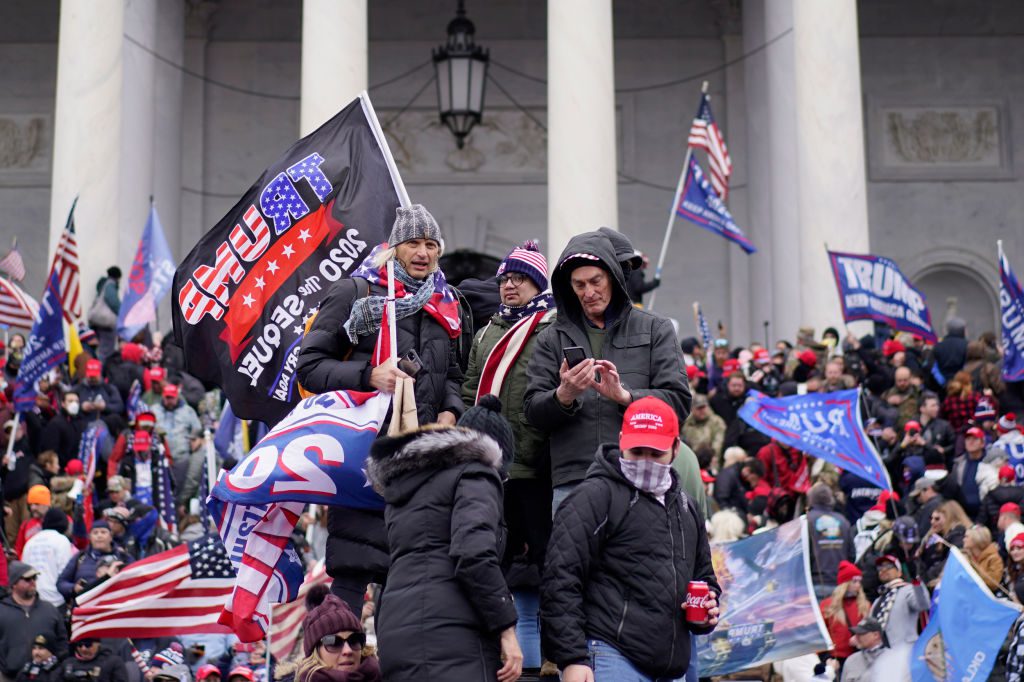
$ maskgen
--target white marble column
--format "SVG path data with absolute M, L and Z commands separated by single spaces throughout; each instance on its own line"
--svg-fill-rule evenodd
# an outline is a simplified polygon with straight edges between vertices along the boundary
M 727 68 L 725 72 L 725 87 L 724 110 L 722 100 L 712 101 L 712 110 L 720 121 L 733 164 L 733 171 L 728 198 L 728 207 L 734 219 L 760 249 L 759 235 L 752 231 L 750 224 L 748 169 L 748 143 L 746 129 L 742 124 L 745 118 L 745 74 L 742 62 Z M 760 339 L 760 323 L 753 320 L 751 304 L 751 264 L 758 254 L 751 256 L 734 244 L 726 241 L 728 265 L 729 317 L 731 322 L 728 332 L 729 337 L 735 344 Z M 742 37 L 734 32 L 723 36 L 724 54 L 727 62 L 731 62 L 743 54 Z
M 300 134 L 305 136 L 328 120 L 368 87 L 368 57 L 367 0 L 303 0 L 301 74 Z
M 763 339 L 763 321 L 767 320 L 774 325 L 773 295 L 774 245 L 771 214 L 772 199 L 770 178 L 772 173 L 770 137 L 769 133 L 770 121 L 766 50 L 753 54 L 743 61 L 745 91 L 747 156 L 745 165 L 747 170 L 747 199 L 749 222 L 745 227 L 749 230 L 748 235 L 758 248 L 758 252 L 748 258 L 750 274 L 750 322 L 755 338 Z M 743 52 L 749 53 L 764 43 L 765 31 L 765 7 L 763 2 L 746 2 L 742 10 L 743 36 Z M 778 337 L 777 330 L 770 328 L 772 342 Z M 740 156 L 733 152 L 734 164 L 738 164 Z
M 799 221 L 798 196 L 802 189 L 796 179 L 798 131 L 794 109 L 795 75 L 793 40 L 791 33 L 764 50 L 766 59 L 770 174 L 768 181 L 770 190 L 772 235 L 772 320 L 771 331 L 773 339 L 794 338 L 804 322 L 801 307 L 801 291 L 804 286 L 800 244 L 801 233 Z M 793 27 L 793 0 L 765 0 L 764 32 L 758 43 L 764 45 Z
M 611 0 L 549 0 L 547 34 L 548 85 L 547 90 L 548 122 L 548 222 L 546 250 L 552 267 L 571 235 L 603 226 L 618 228 L 613 24 Z
M 74 197 L 79 196 L 76 218 L 79 252 L 83 315 L 91 302 L 96 280 L 120 250 L 120 178 L 122 142 L 122 67 L 125 0 L 95 0 L 91 2 L 62 1 L 60 10 L 51 201 L 49 254 L 52 258 Z
M 818 336 L 826 325 L 842 326 L 841 309 L 824 244 L 835 250 L 867 252 L 869 247 L 862 98 L 856 0 L 835 0 L 825 3 L 815 0 L 793 0 L 793 17 L 796 77 L 795 95 L 798 136 L 797 179 L 799 186 L 800 259 L 802 276 L 801 303 L 804 323 L 814 326 Z

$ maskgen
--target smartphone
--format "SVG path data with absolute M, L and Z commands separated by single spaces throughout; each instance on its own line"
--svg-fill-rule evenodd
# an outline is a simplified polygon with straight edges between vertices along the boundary
M 410 377 L 415 378 L 419 374 L 422 369 L 422 363 L 415 349 L 410 349 L 398 360 L 398 368 Z
M 584 348 L 577 346 L 563 348 L 563 356 L 570 370 L 585 360 L 586 356 Z

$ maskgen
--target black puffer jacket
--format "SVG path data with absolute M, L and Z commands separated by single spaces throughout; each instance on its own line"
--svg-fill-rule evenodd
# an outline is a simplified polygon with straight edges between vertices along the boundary
M 553 486 L 575 483 L 583 479 L 591 462 L 591 455 L 601 443 L 617 441 L 625 408 L 589 388 L 566 409 L 554 395 L 560 383 L 559 369 L 563 361 L 563 348 L 582 347 L 587 357 L 594 358 L 581 305 L 572 288 L 568 268 L 557 267 L 551 279 L 553 296 L 558 308 L 558 319 L 539 335 L 528 368 L 529 380 L 524 399 L 525 417 L 533 426 L 550 434 L 551 472 Z M 586 253 L 599 258 L 612 280 L 612 300 L 605 313 L 606 321 L 601 358 L 615 364 L 622 384 L 634 400 L 652 395 L 670 404 L 682 424 L 689 414 L 692 398 L 685 372 L 681 349 L 670 320 L 651 312 L 635 308 L 629 303 L 623 274 L 611 244 L 602 233 L 590 232 L 572 238 L 559 258 L 560 264 L 575 253 Z
M 545 656 L 562 667 L 588 659 L 587 638 L 597 638 L 616 648 L 647 676 L 678 679 L 686 671 L 690 658 L 690 632 L 706 634 L 714 628 L 688 625 L 683 605 L 690 580 L 705 580 L 716 596 L 721 590 L 715 577 L 703 519 L 692 500 L 681 491 L 676 473 L 663 505 L 648 493 L 638 491 L 621 473 L 617 445 L 602 445 L 585 479 L 558 509 L 548 549 L 541 601 L 542 638 Z
M 360 293 L 355 279 L 348 278 L 335 283 L 322 302 L 318 315 L 302 342 L 297 367 L 298 381 L 308 390 L 317 393 L 340 389 L 369 391 L 370 361 L 376 341 L 376 336 L 362 337 L 353 349 L 343 328 Z M 397 351 L 400 357 L 410 349 L 416 349 L 424 368 L 414 384 L 419 424 L 435 423 L 439 412 L 447 410 L 460 416 L 464 408 L 459 392 L 462 376 L 457 363 L 456 344 L 439 324 L 422 311 L 398 321 Z M 374 511 L 330 508 L 328 515 L 328 534 L 326 564 L 328 574 L 335 578 L 344 573 L 358 574 L 373 582 L 383 583 L 389 564 L 387 543 L 382 514 Z M 386 289 L 370 285 L 368 294 L 377 296 L 386 295 Z
M 384 678 L 392 682 L 428 680 L 494 680 L 500 665 L 500 632 L 516 623 L 517 614 L 499 565 L 503 542 L 502 514 L 501 453 L 494 440 L 462 428 L 427 428 L 401 437 L 380 439 L 373 446 L 366 475 L 387 501 L 386 520 L 392 562 L 375 623 Z

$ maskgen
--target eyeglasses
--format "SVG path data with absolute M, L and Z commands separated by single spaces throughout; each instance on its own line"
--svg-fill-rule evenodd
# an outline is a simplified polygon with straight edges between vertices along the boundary
M 94 640 L 81 640 L 73 644 L 74 648 L 87 648 L 91 646 L 96 643 Z
M 329 653 L 337 653 L 341 651 L 346 643 L 353 650 L 359 650 L 365 645 L 366 637 L 364 633 L 356 632 L 344 638 L 337 634 L 327 635 L 321 638 L 320 642 Z
M 510 282 L 517 287 L 521 285 L 527 279 L 526 275 L 519 273 L 509 273 L 498 277 L 497 279 L 499 287 L 503 287 L 506 283 Z

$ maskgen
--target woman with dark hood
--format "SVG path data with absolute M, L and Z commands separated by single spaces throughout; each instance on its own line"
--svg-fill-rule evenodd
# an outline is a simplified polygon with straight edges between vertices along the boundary
M 375 623 L 383 676 L 390 682 L 430 680 L 493 680 L 511 682 L 521 674 L 523 657 L 514 632 L 518 616 L 499 564 L 504 544 L 502 521 L 502 475 L 513 457 L 514 442 L 510 426 L 500 413 L 500 401 L 489 395 L 464 414 L 457 427 L 427 427 L 375 442 L 367 465 L 367 477 L 386 502 L 385 517 L 391 564 Z

